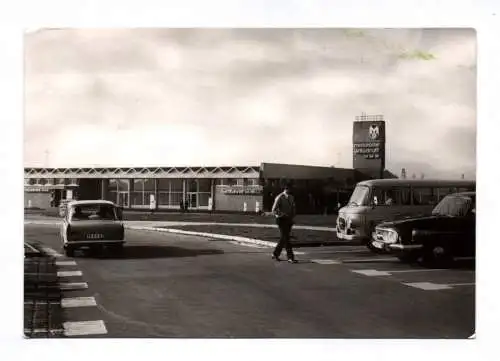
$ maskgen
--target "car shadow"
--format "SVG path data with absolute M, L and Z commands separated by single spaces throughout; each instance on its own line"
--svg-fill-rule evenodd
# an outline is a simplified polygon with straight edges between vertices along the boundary
M 77 257 L 104 259 L 144 259 L 167 258 L 196 257 L 199 256 L 224 254 L 224 251 L 217 249 L 194 249 L 169 246 L 143 245 L 133 245 L 129 246 L 125 245 L 122 251 L 117 252 L 110 249 L 96 250 L 80 250 L 83 254 L 78 254 Z

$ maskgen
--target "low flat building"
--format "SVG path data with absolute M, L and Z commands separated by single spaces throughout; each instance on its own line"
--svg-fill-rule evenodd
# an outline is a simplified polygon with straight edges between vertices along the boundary
M 185 207 L 190 210 L 207 211 L 258 212 L 270 210 L 274 198 L 282 189 L 284 182 L 292 182 L 299 213 L 319 213 L 330 212 L 336 208 L 338 202 L 345 201 L 357 182 L 371 177 L 354 169 L 268 163 L 263 163 L 258 166 L 183 167 L 85 168 L 25 168 L 25 208 L 43 208 L 56 207 L 64 199 L 104 199 L 113 201 L 127 209 L 180 210 Z

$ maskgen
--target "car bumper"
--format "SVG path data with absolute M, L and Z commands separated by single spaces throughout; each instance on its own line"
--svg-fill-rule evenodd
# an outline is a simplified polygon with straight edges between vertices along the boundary
M 336 233 L 337 239 L 341 240 L 352 241 L 366 242 L 369 241 L 369 237 L 366 237 L 356 233 L 352 234 L 348 234 L 344 231 L 340 231 L 337 226 Z
M 110 246 L 123 244 L 126 242 L 123 240 L 79 240 L 77 241 L 70 241 L 66 242 L 65 247 L 71 246 L 74 247 L 93 247 Z

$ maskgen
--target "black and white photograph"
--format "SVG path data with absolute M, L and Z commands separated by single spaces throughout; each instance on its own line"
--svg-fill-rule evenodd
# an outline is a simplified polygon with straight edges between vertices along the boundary
M 42 27 L 24 32 L 24 337 L 29 338 L 199 338 L 464 339 L 474 337 L 476 330 L 476 119 L 477 41 L 475 28 L 72 28 Z

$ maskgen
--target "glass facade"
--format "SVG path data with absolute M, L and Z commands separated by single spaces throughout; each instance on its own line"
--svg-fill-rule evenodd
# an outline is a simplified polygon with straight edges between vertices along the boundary
M 158 202 L 157 200 L 158 207 L 169 208 L 180 208 L 180 205 L 183 198 L 183 192 L 184 188 L 182 179 L 159 179 L 158 182 Z
M 133 179 L 133 186 L 130 192 L 130 198 L 131 206 L 140 208 L 141 207 L 150 207 L 150 199 L 151 195 L 155 195 L 156 188 L 155 184 L 156 180 L 154 179 Z

